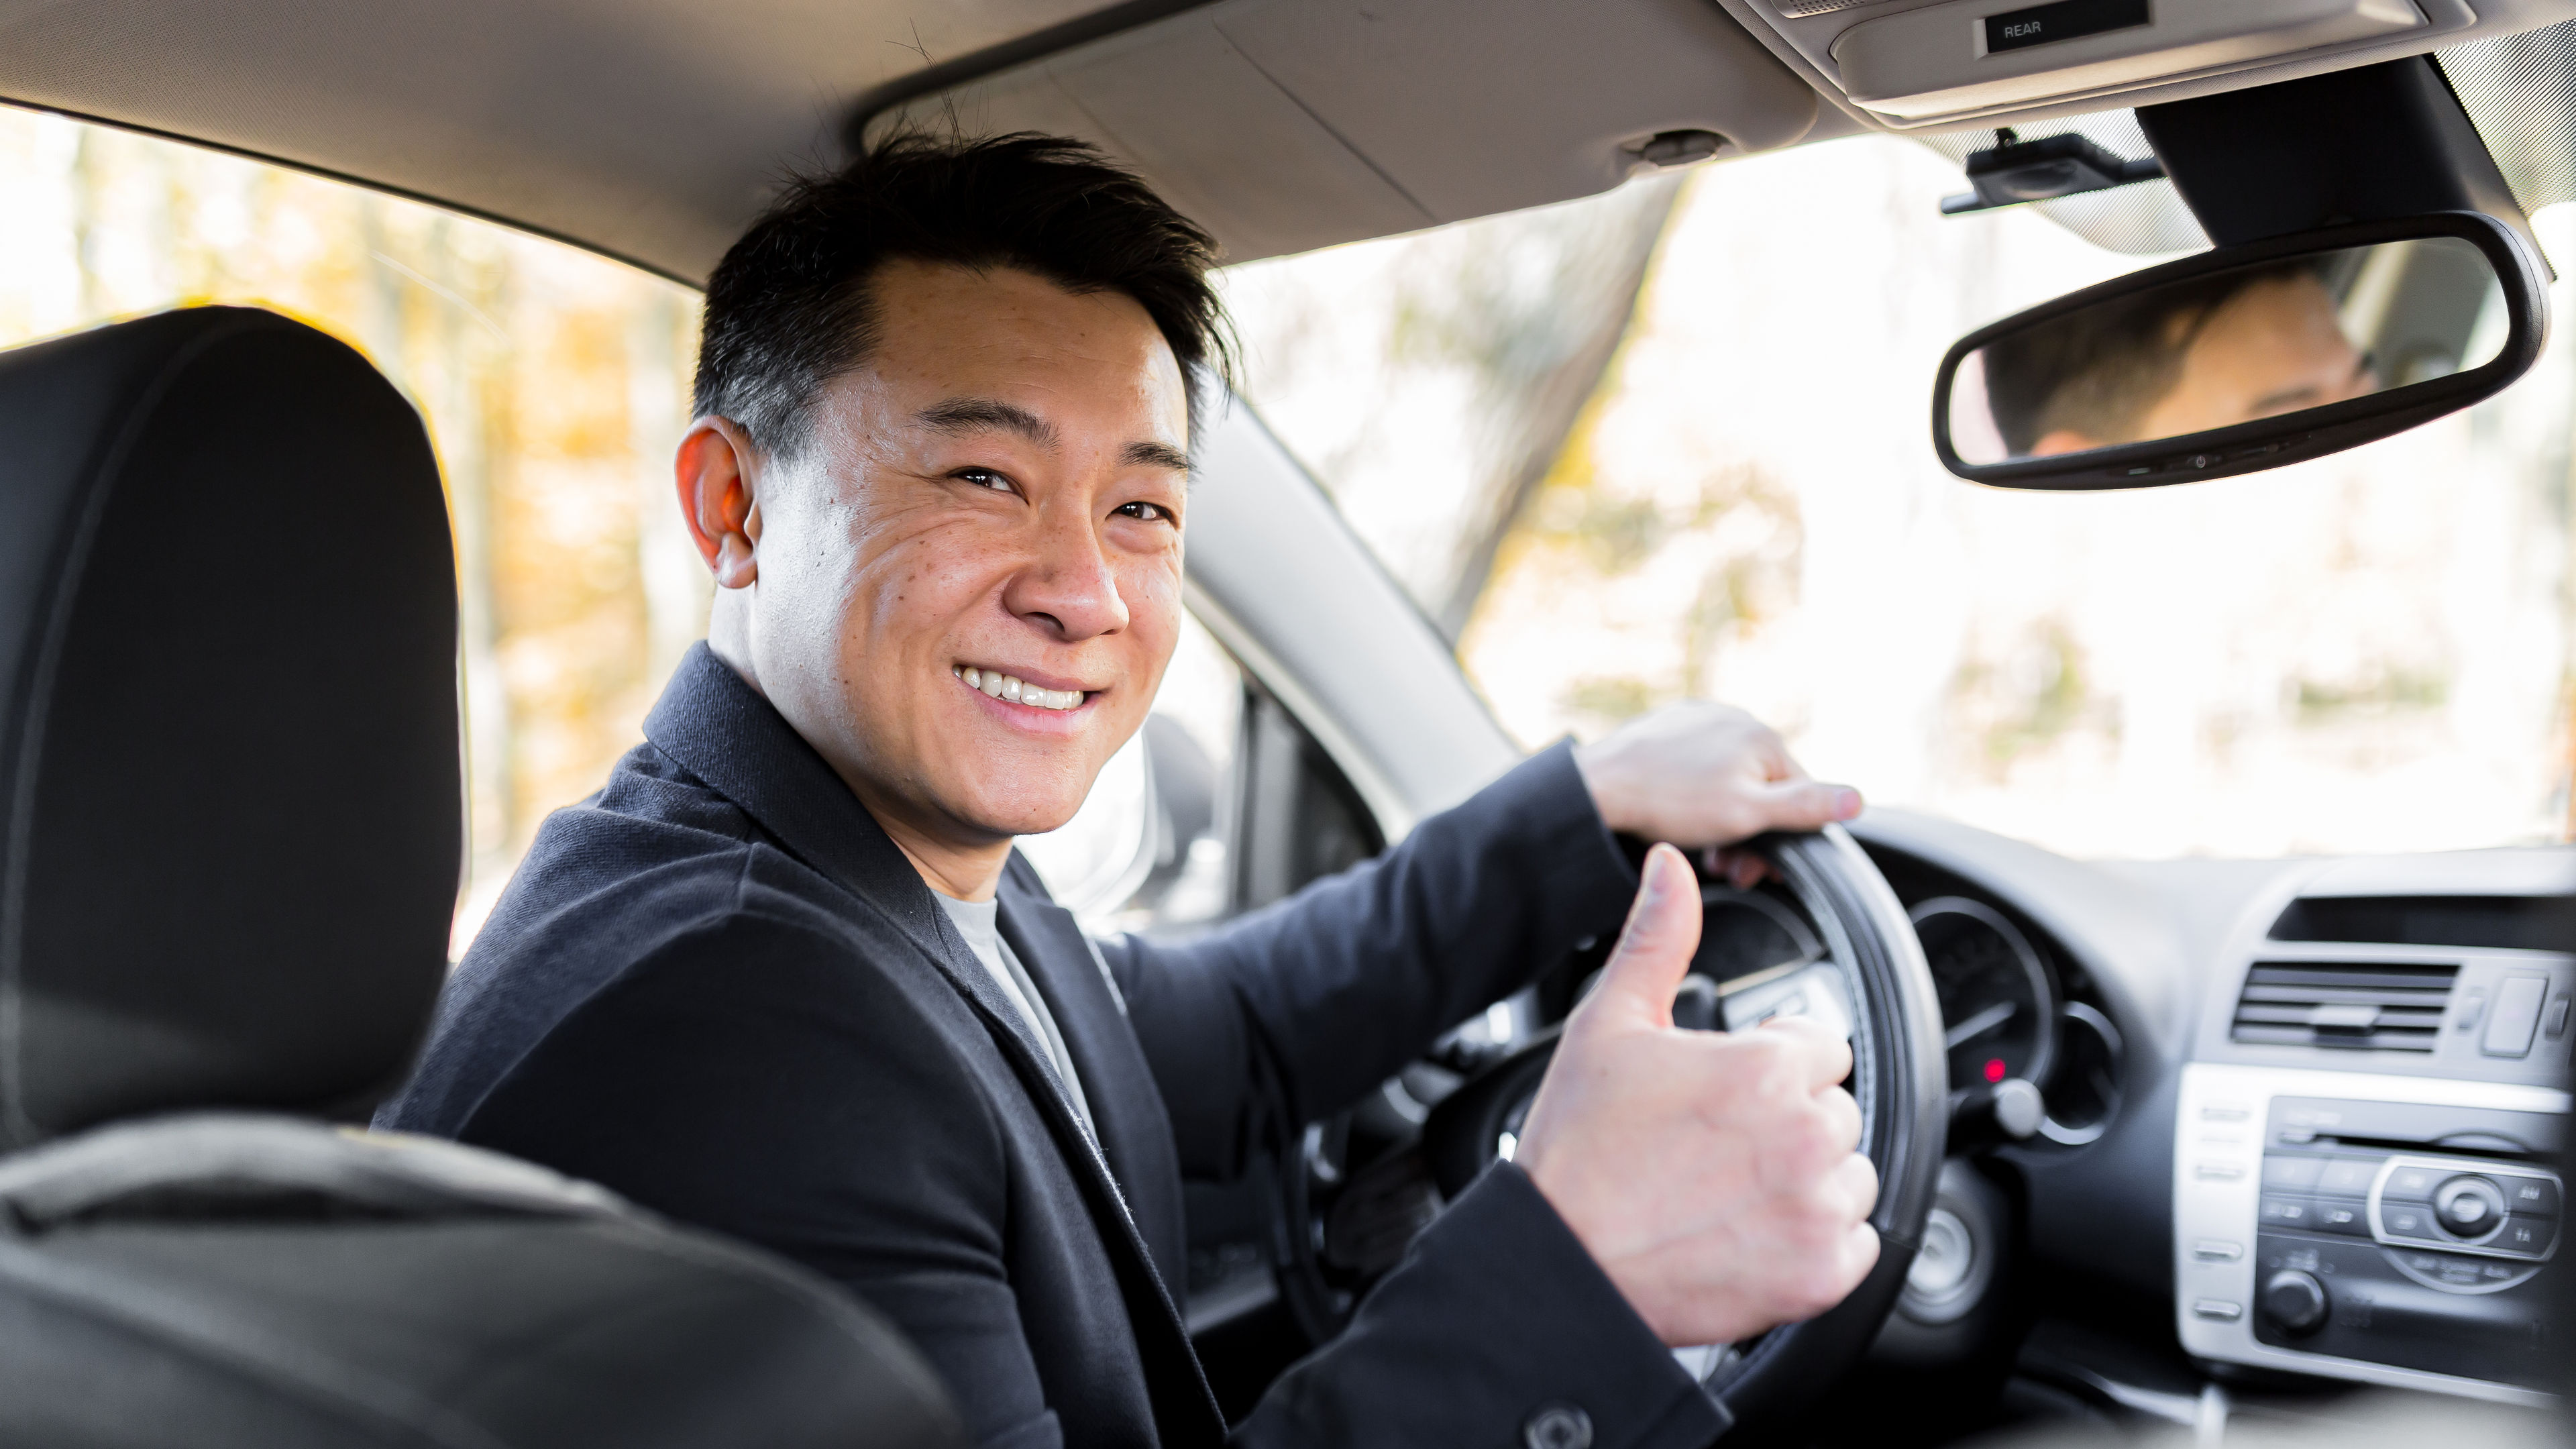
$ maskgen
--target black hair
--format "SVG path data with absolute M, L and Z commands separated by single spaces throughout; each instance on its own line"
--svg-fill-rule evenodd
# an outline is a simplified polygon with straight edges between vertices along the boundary
M 2079 433 L 2104 445 L 2129 442 L 2144 416 L 2177 385 L 2185 356 L 2209 321 L 2231 301 L 2261 284 L 2307 278 L 2325 279 L 2319 263 L 2310 259 L 2243 268 L 2161 287 L 2108 307 L 2087 308 L 1996 340 L 1981 350 L 1989 408 L 2011 456 L 2027 455 L 2043 437 L 2061 430 Z
M 1218 259 L 1215 240 L 1130 173 L 1082 141 L 1025 133 L 973 140 L 914 132 L 883 139 L 836 173 L 797 176 L 719 262 L 707 286 L 693 399 L 696 415 L 728 417 L 765 452 L 792 455 L 806 442 L 809 410 L 821 388 L 861 364 L 877 338 L 871 279 L 888 262 L 901 259 L 987 270 L 1010 268 L 1031 273 L 1079 295 L 1113 290 L 1131 297 L 1147 311 L 1180 364 L 1189 394 L 1190 440 L 1195 449 L 1205 394 L 1230 375 L 1233 349 L 1227 318 L 1207 275 Z

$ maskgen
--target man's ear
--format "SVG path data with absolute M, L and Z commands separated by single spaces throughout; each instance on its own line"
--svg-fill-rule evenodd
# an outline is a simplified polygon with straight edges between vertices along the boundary
M 719 586 L 729 589 L 746 588 L 757 579 L 756 547 L 761 531 L 760 512 L 753 481 L 759 458 L 747 434 L 731 420 L 711 415 L 695 421 L 678 445 L 675 462 L 678 498 L 690 535 Z

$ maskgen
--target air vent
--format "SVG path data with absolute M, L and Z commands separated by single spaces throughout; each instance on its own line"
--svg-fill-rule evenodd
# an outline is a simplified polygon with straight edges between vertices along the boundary
M 2251 969 L 2235 1013 L 2232 1035 L 2236 1042 L 2347 1049 L 2433 1052 L 2458 968 L 2455 964 L 2393 963 L 2255 962 Z

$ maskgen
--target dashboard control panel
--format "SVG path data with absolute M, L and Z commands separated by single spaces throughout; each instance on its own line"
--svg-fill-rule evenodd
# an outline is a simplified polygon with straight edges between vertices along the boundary
M 2526 1085 L 2198 1063 L 2185 1067 L 2176 1140 L 2177 1319 L 2184 1347 L 2203 1358 L 2522 1402 L 2546 1402 L 2535 1386 L 2554 1371 L 2544 1314 L 2564 1220 L 2565 1184 L 2549 1164 L 2560 1146 L 2570 1099 L 2565 1091 Z

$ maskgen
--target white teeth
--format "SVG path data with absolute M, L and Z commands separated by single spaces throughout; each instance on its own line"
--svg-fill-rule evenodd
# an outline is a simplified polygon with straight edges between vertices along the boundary
M 953 666 L 952 673 L 969 687 L 978 689 L 992 697 L 1039 708 L 1062 711 L 1077 708 L 1086 698 L 1085 692 L 1078 690 L 1052 690 L 1028 684 L 1013 676 L 972 666 Z

